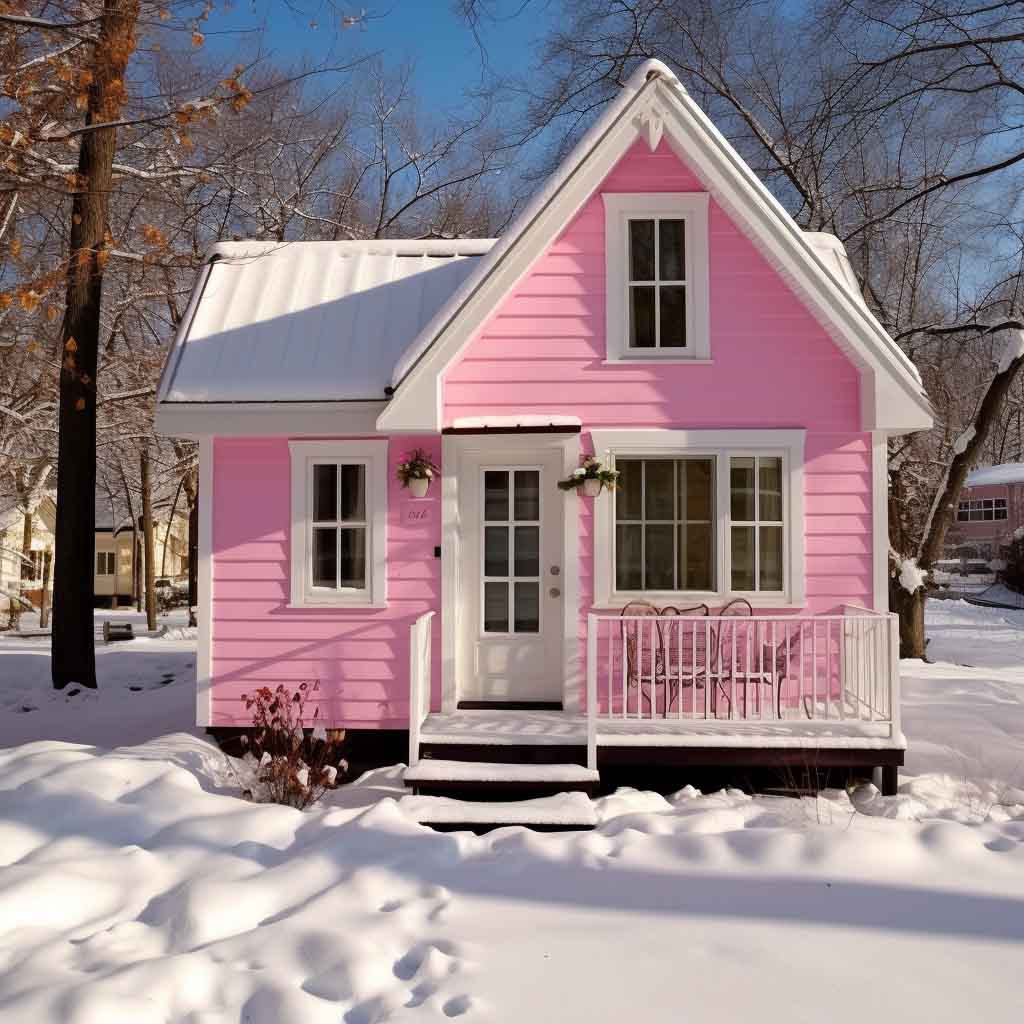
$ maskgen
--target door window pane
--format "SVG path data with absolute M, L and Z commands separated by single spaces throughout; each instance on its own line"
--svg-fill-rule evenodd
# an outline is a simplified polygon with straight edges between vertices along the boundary
M 514 587 L 514 628 L 516 633 L 538 633 L 540 604 L 539 598 L 540 582 L 515 582 Z
M 484 518 L 489 521 L 507 521 L 509 517 L 509 472 L 504 470 L 489 470 L 484 472 Z
M 759 572 L 759 589 L 766 591 L 781 591 L 783 587 L 783 532 L 781 526 L 760 526 Z
M 338 466 L 333 464 L 315 464 L 313 468 L 313 521 L 318 522 L 334 522 L 337 518 Z
M 514 472 L 514 518 L 519 521 L 540 521 L 540 473 L 535 470 L 520 470 Z
M 685 288 L 681 286 L 661 286 L 660 291 L 660 347 L 685 347 L 686 341 Z
M 645 477 L 644 481 L 645 491 L 645 518 L 649 520 L 673 520 L 675 513 L 674 491 L 675 471 L 675 462 L 671 460 L 651 460 L 644 463 Z
M 670 524 L 649 526 L 645 527 L 645 551 L 644 555 L 645 571 L 644 590 L 673 590 L 675 585 L 674 576 L 675 557 L 674 546 L 674 527 Z
M 656 343 L 655 322 L 655 301 L 656 289 L 652 286 L 634 286 L 629 289 L 630 293 L 630 346 L 640 348 L 654 348 Z
M 755 459 L 751 457 L 731 458 L 730 465 L 730 513 L 732 521 L 753 521 L 755 517 Z
M 507 582 L 485 582 L 484 587 L 484 632 L 508 633 L 509 606 L 509 588 Z
M 506 577 L 508 573 L 508 527 L 500 526 L 487 526 L 484 531 L 485 539 L 484 574 L 488 577 Z
M 671 220 L 661 219 L 658 224 L 659 244 L 659 279 L 663 281 L 685 281 L 685 253 L 684 242 L 685 222 L 681 220 Z
M 754 591 L 755 575 L 754 526 L 732 526 L 731 531 L 731 586 L 734 591 Z
M 366 584 L 365 572 L 366 532 L 365 528 L 339 529 L 339 583 L 342 588 L 364 589 Z
M 340 520 L 345 521 L 366 522 L 365 466 L 358 464 L 347 464 L 341 466 L 341 509 Z
M 518 577 L 540 577 L 539 540 L 539 526 L 521 526 L 515 528 L 514 545 L 514 575 Z
M 615 492 L 616 516 L 618 520 L 640 520 L 642 513 L 642 478 L 643 466 L 642 462 L 634 460 L 616 459 L 616 468 L 620 474 L 618 482 L 618 487 Z
M 759 462 L 759 519 L 763 521 L 782 522 L 782 459 L 775 457 L 760 457 Z
M 335 588 L 337 584 L 337 528 L 317 528 L 313 529 L 312 576 L 313 586 Z
M 629 222 L 630 279 L 634 281 L 651 281 L 655 280 L 654 267 L 654 245 L 655 229 L 653 220 L 634 220 Z
M 642 560 L 642 526 L 618 524 L 616 528 L 616 589 L 624 591 L 634 591 L 643 589 Z

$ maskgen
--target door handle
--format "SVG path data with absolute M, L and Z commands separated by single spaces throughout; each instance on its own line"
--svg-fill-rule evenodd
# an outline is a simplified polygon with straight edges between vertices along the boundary
M 549 590 L 549 596 L 553 598 L 558 598 L 561 594 L 561 590 L 557 587 L 551 587 Z
M 550 574 L 556 577 L 560 575 L 560 566 L 556 565 L 552 565 L 550 569 Z

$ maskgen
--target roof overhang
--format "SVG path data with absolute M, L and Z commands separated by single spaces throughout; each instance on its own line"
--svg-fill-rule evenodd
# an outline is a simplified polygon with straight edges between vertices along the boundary
M 370 435 L 377 434 L 376 421 L 387 404 L 383 401 L 360 401 L 326 402 L 181 403 L 161 403 L 156 407 L 155 430 L 160 435 L 198 439 L 203 437 L 308 436 Z
M 485 258 L 430 322 L 396 366 L 393 382 L 395 393 L 376 423 L 379 431 L 437 432 L 443 424 L 442 378 L 466 346 L 639 137 L 654 150 L 663 137 L 802 300 L 862 375 L 862 429 L 898 434 L 931 427 L 933 414 L 915 367 L 866 308 L 825 263 L 790 216 L 676 80 L 664 63 L 648 61 L 637 70 L 623 90 Z

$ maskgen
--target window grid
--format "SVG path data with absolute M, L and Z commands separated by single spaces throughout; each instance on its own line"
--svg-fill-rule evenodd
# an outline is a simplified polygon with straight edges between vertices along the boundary
M 664 220 L 679 221 L 683 224 L 684 255 L 686 251 L 686 219 L 681 217 L 634 217 L 627 220 L 626 243 L 627 311 L 632 308 L 633 290 L 638 287 L 653 287 L 655 294 L 654 319 L 655 335 L 655 350 L 661 349 L 661 294 L 662 286 L 683 287 L 684 326 L 686 322 L 686 311 L 688 303 L 685 279 L 661 279 L 661 250 L 660 225 Z M 632 278 L 632 224 L 652 221 L 654 226 L 653 253 L 654 280 Z M 645 346 L 641 346 L 633 344 L 632 327 L 630 327 L 626 345 L 630 350 L 643 352 L 649 349 Z M 689 339 L 684 332 L 683 345 L 664 346 L 668 348 L 683 349 L 688 347 Z M 686 270 L 685 257 L 681 266 L 685 276 Z
M 732 527 L 753 528 L 753 549 L 754 555 L 753 578 L 754 586 L 750 592 L 762 592 L 761 579 L 761 526 L 783 527 L 781 533 L 783 575 L 781 591 L 785 591 L 786 579 L 786 532 L 784 526 L 786 517 L 785 500 L 785 464 L 780 456 L 744 455 L 731 452 L 729 459 L 730 472 L 729 481 L 730 487 L 729 528 L 727 542 L 730 555 L 730 585 L 732 586 Z M 750 459 L 754 462 L 753 479 L 754 520 L 733 520 L 732 515 L 732 488 L 731 471 L 733 460 Z M 780 497 L 781 518 L 777 520 L 762 520 L 760 508 L 761 500 L 761 487 L 760 482 L 761 464 L 766 459 L 780 462 L 780 482 L 782 486 Z M 780 590 L 763 590 L 767 593 L 779 593 Z M 732 587 L 738 592 L 743 593 L 748 592 Z
M 685 580 L 680 580 L 681 570 L 680 553 L 686 551 L 688 527 L 692 525 L 714 526 L 714 519 L 688 519 L 686 515 L 688 479 L 688 474 L 682 474 L 684 494 L 680 493 L 680 465 L 689 461 L 709 461 L 712 466 L 711 497 L 713 515 L 715 502 L 716 478 L 715 459 L 706 457 L 694 456 L 690 458 L 631 458 L 625 461 L 637 461 L 641 468 L 640 515 L 639 519 L 620 519 L 616 510 L 614 521 L 615 526 L 624 525 L 639 527 L 641 540 L 640 551 L 640 566 L 641 586 L 637 591 L 626 587 L 615 587 L 623 593 L 647 593 L 647 526 L 667 525 L 672 527 L 673 592 L 686 592 Z M 647 465 L 653 462 L 671 462 L 673 467 L 673 519 L 647 518 Z M 714 533 L 712 529 L 711 589 L 715 589 Z M 618 574 L 617 542 L 613 540 L 613 570 L 617 582 Z
M 116 574 L 116 552 L 96 552 L 96 574 L 103 576 Z
M 992 521 L 1000 521 L 1008 519 L 1008 503 L 1006 498 L 995 498 L 993 499 L 976 499 L 964 500 L 959 503 L 957 520 L 961 522 Z
M 321 460 L 310 461 L 308 477 L 308 505 L 311 525 L 307 558 L 310 576 L 310 588 L 315 591 L 361 592 L 366 590 L 368 568 L 370 564 L 370 541 L 368 515 L 369 496 L 368 492 L 369 470 L 367 463 L 353 460 Z M 363 530 L 363 585 L 358 587 L 341 586 L 342 562 L 341 534 L 345 530 Z M 331 587 L 314 583 L 314 555 L 315 535 L 318 530 L 327 530 L 333 528 L 335 532 L 335 586 Z M 360 466 L 363 470 L 363 517 L 359 519 L 338 519 L 343 506 L 343 467 Z M 316 518 L 316 469 L 320 466 L 332 466 L 336 468 L 335 497 L 335 517 L 328 519 Z

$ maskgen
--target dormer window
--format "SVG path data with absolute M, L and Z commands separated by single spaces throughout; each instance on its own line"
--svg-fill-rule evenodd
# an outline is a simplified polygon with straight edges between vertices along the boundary
M 627 361 L 656 359 L 675 361 L 707 360 L 710 356 L 708 332 L 708 292 L 707 193 L 651 193 L 645 194 L 605 194 L 607 287 L 607 352 L 609 360 Z

